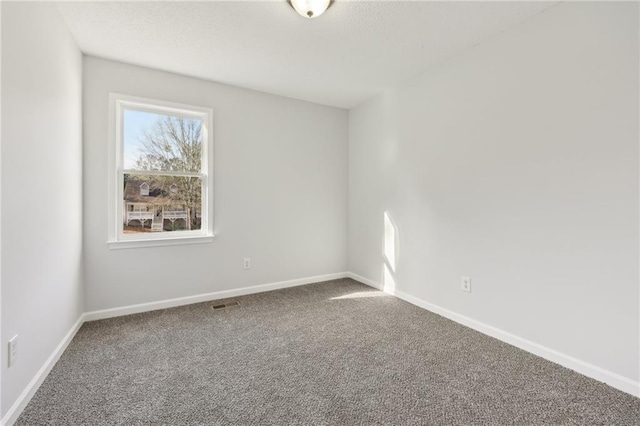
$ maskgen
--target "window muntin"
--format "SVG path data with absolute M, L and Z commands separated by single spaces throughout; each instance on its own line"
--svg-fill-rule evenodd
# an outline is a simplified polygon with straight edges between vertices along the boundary
M 211 114 L 209 109 L 193 107 L 118 95 L 111 95 L 115 117 L 115 159 L 116 181 L 114 238 L 110 237 L 111 242 L 172 239 L 186 237 L 211 236 L 210 197 L 210 174 L 208 169 L 211 142 L 210 133 Z

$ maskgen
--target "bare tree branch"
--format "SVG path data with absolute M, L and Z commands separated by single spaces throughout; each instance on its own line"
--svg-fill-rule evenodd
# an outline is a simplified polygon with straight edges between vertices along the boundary
M 162 116 L 155 124 L 153 128 L 144 131 L 139 138 L 141 153 L 136 161 L 136 169 L 143 170 L 166 171 L 180 171 L 199 172 L 201 168 L 202 139 L 201 124 L 199 120 L 167 116 Z M 192 228 L 196 226 L 197 219 L 196 212 L 201 210 L 202 183 L 199 178 L 186 177 L 154 176 L 155 184 L 168 194 L 175 203 L 187 206 L 190 210 Z M 175 193 L 171 191 L 171 185 L 176 185 L 177 189 Z

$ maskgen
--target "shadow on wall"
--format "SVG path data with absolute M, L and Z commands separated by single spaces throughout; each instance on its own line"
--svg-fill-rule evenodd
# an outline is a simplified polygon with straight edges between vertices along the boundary
M 396 288 L 396 283 L 397 265 L 399 252 L 398 229 L 396 224 L 389 212 L 385 211 L 383 215 L 384 217 L 384 235 L 383 258 L 383 291 L 394 292 Z

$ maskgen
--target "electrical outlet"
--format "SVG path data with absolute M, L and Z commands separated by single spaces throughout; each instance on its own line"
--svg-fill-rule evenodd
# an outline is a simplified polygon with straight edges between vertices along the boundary
M 461 290 L 467 292 L 471 292 L 471 278 L 467 276 L 462 276 L 461 279 Z
M 243 269 L 245 269 L 246 270 L 251 268 L 251 259 L 249 258 L 244 258 L 243 261 Z
M 15 363 L 17 359 L 17 347 L 18 335 L 16 335 L 10 339 L 8 343 L 8 367 L 10 367 L 15 364 Z

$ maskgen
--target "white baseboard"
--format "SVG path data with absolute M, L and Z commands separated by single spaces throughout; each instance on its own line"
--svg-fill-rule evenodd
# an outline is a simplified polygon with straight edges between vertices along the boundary
M 0 422 L 3 426 L 9 426 L 13 425 L 38 389 L 61 356 L 80 328 L 84 321 L 84 314 L 81 314 L 80 316 L 39 370 L 24 390 L 2 419 Z
M 86 312 L 84 315 L 84 321 L 91 321 L 133 314 L 203 302 L 269 291 L 319 282 L 343 278 L 347 276 L 345 272 L 303 278 L 259 285 L 220 291 L 197 295 L 140 304 L 126 306 L 122 307 Z
M 347 276 L 352 279 L 381 291 L 383 291 L 385 287 L 381 284 L 369 279 L 351 272 L 347 272 Z
M 640 383 L 618 374 L 552 349 L 528 340 L 505 331 L 433 304 L 399 290 L 395 289 L 384 289 L 381 284 L 348 271 L 347 276 L 362 283 L 386 292 L 415 305 L 509 344 L 575 371 L 586 376 L 605 383 L 617 389 L 640 398 Z
M 78 319 L 40 369 L 0 422 L 1 426 L 11 426 L 18 418 L 80 328 L 84 322 L 144 312 L 202 302 L 274 290 L 343 278 L 347 276 L 347 272 L 342 272 L 297 279 L 253 286 L 198 295 L 147 303 L 83 313 Z
M 382 291 L 384 286 L 374 281 L 350 272 L 345 272 L 272 283 L 179 298 L 83 313 L 77 320 L 0 422 L 4 426 L 11 426 L 17 419 L 58 360 L 84 322 L 132 314 L 202 302 L 262 292 L 348 277 Z M 422 300 L 398 290 L 384 289 L 384 291 L 408 302 L 495 338 L 587 376 L 603 382 L 615 388 L 640 398 L 640 383 L 617 374 L 530 341 L 499 329 Z

